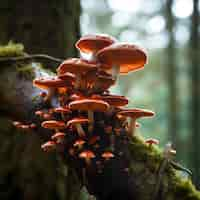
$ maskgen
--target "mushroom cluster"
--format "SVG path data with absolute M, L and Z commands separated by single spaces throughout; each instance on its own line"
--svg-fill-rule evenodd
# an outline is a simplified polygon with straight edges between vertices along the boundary
M 48 101 L 51 105 L 50 110 L 37 110 L 35 113 L 41 122 L 41 126 L 45 129 L 49 129 L 52 134 L 50 140 L 40 146 L 45 152 L 58 151 L 64 153 L 69 159 L 75 163 L 80 163 L 84 168 L 90 166 L 99 169 L 98 172 L 102 172 L 102 163 L 109 162 L 119 156 L 121 152 L 115 146 L 117 140 L 126 141 L 130 140 L 135 134 L 135 130 L 139 125 L 136 120 L 142 117 L 150 117 L 154 116 L 154 112 L 147 110 L 137 108 L 131 109 L 124 108 L 128 103 L 128 99 L 123 96 L 110 94 L 109 88 L 115 84 L 117 79 L 118 75 L 128 73 L 143 68 L 147 61 L 147 56 L 144 50 L 135 45 L 117 42 L 115 38 L 105 35 L 88 35 L 82 37 L 76 44 L 76 46 L 82 56 L 81 58 L 71 58 L 67 59 L 58 67 L 56 76 L 48 78 L 44 77 L 38 78 L 33 81 L 33 85 L 43 90 L 40 95 L 44 101 Z M 86 59 L 83 55 L 87 55 L 90 59 Z

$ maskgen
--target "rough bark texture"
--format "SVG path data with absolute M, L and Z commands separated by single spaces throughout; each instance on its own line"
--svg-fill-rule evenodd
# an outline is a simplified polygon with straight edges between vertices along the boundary
M 23 0 L 21 1 L 5 0 L 1 1 L 0 8 L 0 43 L 6 43 L 10 40 L 17 42 L 22 42 L 26 47 L 26 51 L 30 53 L 38 53 L 38 52 L 46 54 L 63 58 L 75 56 L 76 52 L 73 45 L 79 36 L 79 26 L 80 4 L 79 0 L 61 0 L 57 1 L 51 0 L 46 0 L 42 1 L 38 0 Z
M 199 88 L 200 82 L 200 75 L 199 54 L 199 28 L 198 30 L 199 22 L 199 12 L 198 8 L 199 2 L 198 0 L 194 0 L 193 3 L 193 14 L 191 18 L 191 27 L 190 52 L 190 56 L 189 60 L 191 61 L 191 97 L 192 95 L 191 104 L 191 112 L 192 110 L 191 119 L 191 128 L 193 137 L 192 138 L 192 154 L 194 155 L 198 155 L 199 153 L 200 139 L 200 128 L 199 124 L 200 120 L 200 86 Z M 200 156 L 192 156 L 193 160 L 192 159 L 192 164 L 194 167 L 194 173 L 196 174 L 195 179 L 196 184 L 200 187 L 200 183 L 199 179 L 200 175 Z
M 165 166 L 162 171 L 161 169 L 165 160 L 161 151 L 156 148 L 149 148 L 138 136 L 129 141 L 124 143 L 117 139 L 116 147 L 120 153 L 121 157 L 120 156 L 104 166 L 103 173 L 99 175 L 94 173 L 91 169 L 86 169 L 86 184 L 88 191 L 95 195 L 97 199 L 102 200 L 113 199 L 117 200 L 124 199 L 150 200 L 154 199 L 165 200 L 200 200 L 200 193 L 196 191 L 188 177 L 183 178 L 167 161 Z M 67 187 L 63 188 L 62 180 L 57 180 L 58 176 L 54 175 L 64 170 L 60 169 L 56 170 L 56 167 L 49 157 L 56 158 L 55 154 L 49 155 L 40 153 L 38 157 L 40 143 L 47 133 L 39 134 L 40 130 L 36 130 L 35 135 L 32 133 L 19 133 L 12 131 L 10 137 L 5 140 L 1 140 L 1 163 L 5 164 L 4 174 L 16 180 L 12 184 L 8 181 L 9 187 L 15 188 L 16 194 L 22 194 L 24 195 L 16 198 L 21 199 L 76 199 L 81 195 L 78 195 L 80 191 L 81 179 L 77 179 L 77 176 L 72 169 L 66 173 L 64 177 L 68 182 Z M 16 67 L 20 63 L 8 66 L 1 66 L 0 81 L 0 110 L 8 117 L 0 120 L 3 124 L 0 132 L 6 134 L 7 130 L 12 130 L 12 127 L 9 123 L 3 123 L 10 121 L 11 117 L 20 117 L 20 112 L 22 118 L 27 117 L 26 114 L 27 111 L 31 112 L 37 107 L 45 105 L 38 101 L 33 102 L 30 97 L 38 93 L 31 85 L 33 79 L 41 69 L 31 66 L 27 70 L 23 71 Z M 61 190 L 62 198 L 55 195 L 54 190 Z M 10 151 L 19 151 L 19 157 L 12 157 L 13 153 Z M 16 137 L 19 137 L 19 143 L 11 143 L 12 137 L 14 141 Z M 32 178 L 34 171 L 39 179 Z M 20 170 L 12 177 L 13 170 Z M 29 169 L 34 169 L 34 166 L 37 170 L 30 172 Z M 31 195 L 33 185 L 35 193 Z M 0 195 L 12 195 L 5 192 Z M 52 192 L 55 196 L 47 196 Z M 24 193 L 19 193 L 19 190 L 24 190 Z M 42 168 L 45 162 L 46 169 Z M 8 147 L 7 145 L 12 145 L 12 148 Z M 7 160 L 9 154 L 11 159 Z M 5 182 L 3 187 L 7 188 Z M 8 104 L 4 107 L 4 102 Z M 13 199 L 12 196 L 7 199 Z M 77 173 L 79 177 L 81 173 Z M 19 105 L 17 108 L 15 105 Z M 49 181 L 50 179 L 55 181 Z

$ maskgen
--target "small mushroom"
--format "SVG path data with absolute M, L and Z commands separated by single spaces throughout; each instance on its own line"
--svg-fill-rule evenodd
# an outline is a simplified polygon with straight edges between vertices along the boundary
M 51 100 L 52 96 L 54 95 L 55 91 L 56 88 L 68 86 L 67 85 L 66 81 L 63 80 L 58 78 L 59 77 L 50 77 L 48 78 L 37 78 L 33 80 L 33 84 L 36 88 L 37 87 L 41 89 L 44 89 L 48 91 L 48 93 L 44 100 L 47 101 L 47 100 Z
M 127 116 L 126 117 L 130 118 L 131 121 L 130 122 L 129 128 L 128 133 L 129 131 L 129 135 L 130 137 L 133 133 L 133 137 L 134 136 L 136 124 L 136 119 L 143 117 L 152 117 L 156 114 L 155 113 L 149 110 L 139 109 L 140 108 L 136 108 L 132 109 L 126 109 L 119 112 L 118 111 L 117 115 Z
M 74 147 L 78 147 L 79 150 L 82 148 L 85 143 L 85 140 L 81 139 L 77 139 L 73 145 Z
M 71 110 L 75 110 L 86 111 L 88 112 L 88 117 L 90 125 L 89 124 L 88 131 L 91 132 L 93 131 L 94 116 L 94 112 L 104 112 L 108 110 L 109 106 L 110 105 L 106 102 L 102 100 L 92 99 L 82 99 L 80 100 L 76 100 L 69 103 L 69 107 Z
M 68 72 L 72 73 L 76 75 L 75 87 L 77 90 L 80 86 L 81 81 L 82 77 L 83 74 L 88 72 L 91 71 L 97 71 L 97 64 L 88 62 L 88 61 L 82 59 L 76 58 L 71 58 L 66 60 L 58 67 L 57 72 L 59 77 L 60 76 L 65 73 Z
M 51 139 L 56 141 L 56 143 L 63 143 L 64 139 L 66 134 L 62 132 L 59 132 L 55 133 L 52 137 L 51 135 Z
M 49 120 L 50 121 L 46 121 L 42 122 L 41 126 L 44 128 L 56 130 L 54 131 L 59 132 L 59 130 L 67 128 L 66 127 L 66 126 L 64 122 L 63 121 Z
M 90 150 L 86 150 L 82 152 L 79 154 L 79 157 L 85 159 L 87 165 L 89 165 L 91 163 L 91 159 L 95 158 L 95 154 L 91 151 Z
M 50 152 L 55 150 L 56 148 L 56 143 L 53 141 L 49 141 L 41 145 L 42 150 L 46 152 Z
M 109 160 L 114 157 L 114 154 L 108 151 L 104 152 L 101 156 L 102 157 L 106 160 Z
M 74 118 L 70 120 L 67 122 L 67 127 L 71 126 L 75 126 L 80 137 L 85 137 L 85 132 L 82 127 L 82 124 L 86 124 L 90 121 L 86 118 Z

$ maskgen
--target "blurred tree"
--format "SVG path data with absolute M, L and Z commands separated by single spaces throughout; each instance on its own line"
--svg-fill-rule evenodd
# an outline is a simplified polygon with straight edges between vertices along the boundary
M 75 54 L 75 50 L 73 46 L 76 40 L 80 36 L 79 25 L 80 4 L 79 0 L 69 1 L 64 0 L 56 1 L 51 1 L 47 0 L 43 1 L 35 0 L 23 0 L 19 2 L 11 0 L 2 0 L 0 6 L 0 43 L 6 43 L 10 40 L 14 40 L 16 42 L 22 42 L 26 48 L 28 52 L 35 53 L 45 53 L 53 56 L 62 57 L 67 57 L 71 56 Z
M 29 200 L 44 199 L 53 200 L 72 199 L 71 190 L 71 180 L 63 177 L 63 171 L 58 163 L 57 159 L 54 155 L 48 157 L 41 152 L 40 147 L 43 140 L 36 135 L 31 134 L 28 140 L 14 129 L 11 125 L 12 116 L 9 114 L 14 110 L 12 106 L 6 107 L 6 102 L 17 102 L 16 96 L 8 100 L 4 95 L 10 86 L 14 90 L 20 87 L 20 81 L 28 83 L 30 92 L 32 89 L 32 77 L 25 78 L 19 67 L 24 66 L 24 63 L 13 66 L 1 65 L 0 101 L 0 163 L 0 199 L 4 200 L 23 199 Z M 74 45 L 75 41 L 79 38 L 80 33 L 79 28 L 80 4 L 79 0 L 67 1 L 53 1 L 23 0 L 19 2 L 11 0 L 5 0 L 0 2 L 0 43 L 4 44 L 11 40 L 23 43 L 27 51 L 33 53 L 43 53 L 59 57 L 68 57 L 77 54 Z M 31 63 L 26 64 L 30 70 L 24 71 L 26 77 L 32 73 Z M 22 53 L 20 49 L 15 52 L 12 45 L 8 48 L 11 52 L 13 51 L 16 56 Z M 24 83 L 22 92 L 16 92 L 17 95 L 22 96 L 26 87 Z M 26 114 L 28 120 L 31 116 L 31 112 L 27 107 Z M 17 85 L 12 82 L 17 78 L 21 78 Z M 3 56 L 4 49 L 2 47 L 0 51 L 0 57 Z M 20 111 L 14 114 L 20 118 Z M 14 74 L 15 78 L 10 77 L 9 74 Z M 19 108 L 20 103 L 16 106 Z
M 167 76 L 169 92 L 169 110 L 168 108 L 169 116 L 169 121 L 168 132 L 169 138 L 173 143 L 176 147 L 178 150 L 178 137 L 177 132 L 178 134 L 177 118 L 177 114 L 178 110 L 177 105 L 177 99 L 176 80 L 177 75 L 176 68 L 176 54 L 174 32 L 175 24 L 175 20 L 172 11 L 173 0 L 166 0 L 166 26 L 169 38 L 168 47 L 167 45 L 166 54 L 166 64 Z
M 192 164 L 194 168 L 195 180 L 196 184 L 200 187 L 200 180 L 199 182 L 200 172 L 200 155 L 199 157 L 200 149 L 199 151 L 200 143 L 200 128 L 199 124 L 200 120 L 200 82 L 199 53 L 199 22 L 200 24 L 199 17 L 199 9 L 198 11 L 199 0 L 193 0 L 193 13 L 191 19 L 191 23 L 190 44 L 190 52 L 191 70 L 191 97 L 192 95 L 191 104 L 191 109 L 192 113 L 191 120 L 192 140 L 192 149 L 193 153 L 192 160 L 193 158 Z

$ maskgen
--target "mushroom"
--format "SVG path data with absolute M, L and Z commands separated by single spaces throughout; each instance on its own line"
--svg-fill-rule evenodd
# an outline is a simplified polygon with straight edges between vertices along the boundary
M 44 150 L 42 151 L 48 152 L 52 151 L 56 149 L 56 143 L 53 141 L 49 141 L 41 145 L 41 148 Z
M 93 90 L 95 92 L 102 92 L 109 89 L 115 82 L 116 81 L 112 78 L 111 74 L 110 76 L 108 75 L 99 75 L 98 74 L 97 79 L 94 83 Z
M 77 41 L 76 45 L 75 45 L 78 50 L 83 53 L 90 54 L 91 54 L 91 59 L 92 61 L 96 61 L 96 53 L 100 50 L 116 42 L 116 39 L 110 36 L 103 34 L 97 34 L 95 35 L 86 35 L 82 37 Z
M 103 69 L 108 69 L 112 68 L 112 75 L 115 80 L 116 80 L 118 73 L 128 73 L 128 72 L 143 68 L 147 61 L 147 57 L 145 51 L 137 46 L 135 45 L 128 44 L 124 43 L 115 43 L 111 45 L 107 47 L 106 47 L 98 52 L 97 55 L 98 60 L 102 63 L 105 68 Z
M 63 121 L 49 120 L 50 121 L 46 121 L 42 122 L 41 126 L 44 128 L 56 130 L 54 131 L 59 132 L 60 129 L 65 129 L 66 127 L 65 123 Z
M 153 144 L 158 145 L 159 144 L 159 140 L 152 138 L 148 138 L 150 139 L 145 140 L 145 143 L 149 145 L 149 147 L 152 147 Z
M 126 109 L 121 111 L 116 114 L 118 115 L 125 116 L 129 118 L 130 118 L 131 122 L 130 120 L 129 130 L 128 130 L 130 137 L 133 133 L 133 137 L 134 135 L 136 125 L 136 120 L 137 118 L 146 117 L 152 117 L 156 114 L 155 113 L 149 110 L 139 109 L 140 108 L 135 108 L 133 109 L 129 109 L 131 110 Z
M 78 147 L 78 149 L 81 149 L 84 144 L 85 144 L 85 140 L 81 139 L 77 139 L 73 145 L 74 147 Z
M 80 86 L 81 80 L 81 76 L 85 73 L 89 72 L 90 71 L 97 71 L 97 64 L 88 62 L 88 61 L 82 59 L 76 58 L 71 58 L 66 60 L 58 67 L 57 72 L 59 77 L 60 76 L 65 73 L 68 72 L 75 74 L 76 76 L 75 88 L 78 89 Z
M 61 87 L 65 87 L 67 86 L 67 82 L 66 81 L 61 79 L 57 77 L 50 77 L 46 78 L 37 78 L 33 80 L 33 85 L 41 89 L 44 89 L 48 91 L 48 93 L 44 100 L 46 101 L 51 99 L 51 98 L 54 94 L 55 93 L 55 89 Z
M 95 154 L 91 151 L 90 150 L 86 150 L 84 151 L 79 154 L 79 157 L 85 159 L 87 165 L 88 164 L 89 165 L 91 163 L 91 159 L 94 158 L 95 158 Z
M 108 151 L 104 152 L 101 156 L 102 157 L 106 160 L 109 160 L 114 157 L 114 154 Z
M 69 114 L 72 112 L 66 107 L 58 107 L 54 109 L 54 112 L 62 114 L 61 115 L 63 120 L 66 120 L 66 116 L 64 115 Z
M 104 112 L 108 110 L 109 106 L 110 105 L 106 102 L 102 100 L 94 99 L 82 99 L 80 100 L 76 100 L 69 103 L 69 107 L 71 110 L 75 110 L 86 111 L 88 112 L 88 117 L 90 125 L 89 124 L 88 131 L 91 132 L 93 131 L 94 116 L 94 113 L 92 112 Z
M 65 133 L 61 132 L 59 132 L 55 133 L 52 137 L 51 135 L 51 139 L 56 141 L 56 143 L 63 143 L 65 137 Z
M 67 127 L 71 126 L 75 126 L 80 137 L 85 137 L 85 132 L 82 127 L 82 124 L 86 124 L 90 121 L 86 118 L 74 118 L 70 120 L 67 122 Z

